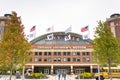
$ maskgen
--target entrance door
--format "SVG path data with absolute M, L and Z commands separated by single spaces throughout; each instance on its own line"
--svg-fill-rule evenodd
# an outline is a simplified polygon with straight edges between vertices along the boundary
M 68 73 L 68 70 L 66 69 L 58 69 L 57 68 L 56 73 L 61 72 L 59 73 L 64 73 L 64 72 Z
M 49 69 L 44 69 L 44 74 L 49 74 Z
M 75 71 L 75 75 L 76 74 L 84 73 L 86 71 L 83 69 L 76 69 Z

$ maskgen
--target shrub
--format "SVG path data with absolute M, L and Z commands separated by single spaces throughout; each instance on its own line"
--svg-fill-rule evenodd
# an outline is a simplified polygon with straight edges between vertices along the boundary
M 85 72 L 80 74 L 79 73 L 78 77 L 88 78 L 92 78 L 92 74 L 88 72 Z
M 46 78 L 46 75 L 41 73 L 32 73 L 28 76 L 31 78 Z

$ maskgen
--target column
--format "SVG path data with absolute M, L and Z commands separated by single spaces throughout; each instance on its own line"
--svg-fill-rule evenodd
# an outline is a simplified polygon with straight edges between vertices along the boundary
M 73 74 L 73 65 L 71 65 L 71 74 Z
M 34 73 L 34 65 L 32 65 L 32 73 Z
M 93 67 L 94 66 L 90 65 L 90 72 L 93 73 Z
M 51 65 L 51 76 L 53 73 L 53 65 Z

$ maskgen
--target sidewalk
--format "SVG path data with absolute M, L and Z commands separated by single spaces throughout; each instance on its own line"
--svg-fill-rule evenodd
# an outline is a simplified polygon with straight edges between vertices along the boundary
M 26 80 L 58 80 L 58 76 L 57 75 L 51 76 L 53 75 L 48 75 L 49 78 L 47 79 L 23 79 Z M 66 78 L 66 80 L 97 80 L 95 79 L 75 79 L 76 75 L 67 75 Z M 0 75 L 1 76 L 0 79 L 1 80 L 9 80 L 9 75 L 4 75 Z M 16 77 L 14 76 L 12 76 L 12 80 L 23 80 L 21 79 L 16 79 Z M 115 79 L 111 79 L 113 80 L 120 80 L 120 79 L 114 78 Z M 64 80 L 61 76 L 60 80 Z M 106 80 L 110 80 L 110 79 L 103 79 Z

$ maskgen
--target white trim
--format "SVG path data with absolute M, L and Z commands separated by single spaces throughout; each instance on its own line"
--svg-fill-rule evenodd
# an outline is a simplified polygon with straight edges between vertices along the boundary
M 99 64 L 60 64 L 62 63 L 54 64 L 28 64 L 30 63 L 26 64 L 26 65 L 33 66 L 31 65 L 38 66 L 52 66 L 50 65 L 55 66 L 72 66 L 70 65 L 75 66 L 88 66 L 97 65 Z

